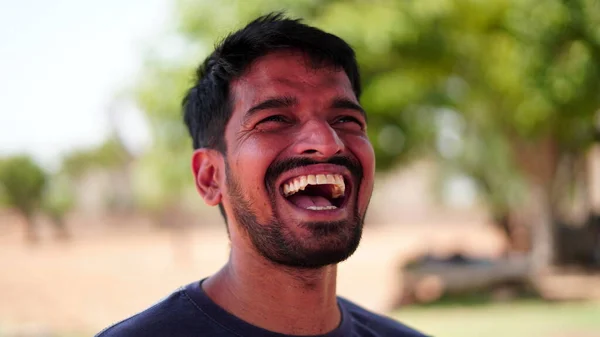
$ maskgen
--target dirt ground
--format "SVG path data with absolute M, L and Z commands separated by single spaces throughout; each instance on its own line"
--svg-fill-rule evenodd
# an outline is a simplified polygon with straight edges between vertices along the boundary
M 70 225 L 77 224 L 77 228 L 69 242 L 58 242 L 52 239 L 48 228 L 39 245 L 31 246 L 23 242 L 21 227 L 14 215 L 0 215 L 0 336 L 30 331 L 67 334 L 89 334 L 147 307 L 179 287 L 212 274 L 226 262 L 229 247 L 225 230 L 222 226 L 208 226 L 175 232 L 155 229 L 143 221 L 133 224 L 127 219 L 107 227 L 104 219 L 71 221 Z M 367 226 L 359 250 L 339 267 L 338 293 L 372 310 L 386 312 L 399 295 L 400 283 L 398 268 L 405 260 L 419 253 L 428 251 L 439 254 L 461 251 L 479 256 L 495 256 L 503 250 L 503 240 L 490 227 L 479 224 L 414 224 L 410 225 Z

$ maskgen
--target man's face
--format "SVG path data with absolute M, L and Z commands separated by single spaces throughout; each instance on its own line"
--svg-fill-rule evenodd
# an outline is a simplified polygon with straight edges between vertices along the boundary
M 301 53 L 281 51 L 264 56 L 255 61 L 245 74 L 231 84 L 230 90 L 234 110 L 225 130 L 226 150 L 226 187 L 223 192 L 223 202 L 230 217 L 230 225 L 238 224 L 260 254 L 276 263 L 296 267 L 315 268 L 342 261 L 354 252 L 360 240 L 364 218 L 372 191 L 374 174 L 374 152 L 366 134 L 366 119 L 344 71 L 329 67 L 312 67 L 307 57 Z

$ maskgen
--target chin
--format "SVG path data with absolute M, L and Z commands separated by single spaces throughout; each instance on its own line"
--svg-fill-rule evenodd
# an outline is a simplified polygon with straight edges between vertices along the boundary
M 282 265 L 295 268 L 305 268 L 314 269 L 338 263 L 347 259 L 357 250 L 362 234 L 362 219 L 355 216 L 352 220 L 328 222 L 311 222 L 299 223 L 291 226 L 300 228 L 300 232 L 291 230 L 281 230 L 267 246 L 263 242 L 255 246 L 264 257 L 273 262 Z M 282 229 L 290 225 L 283 225 Z M 285 220 L 280 224 L 285 224 Z
M 305 269 L 318 269 L 329 265 L 333 265 L 344 261 L 352 255 L 356 248 L 349 250 L 335 250 L 324 248 L 325 249 L 304 252 L 303 257 L 302 258 L 286 259 L 268 257 L 270 261 L 287 267 Z

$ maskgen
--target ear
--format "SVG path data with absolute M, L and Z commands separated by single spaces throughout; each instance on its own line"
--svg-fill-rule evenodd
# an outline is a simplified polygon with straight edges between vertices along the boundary
M 217 205 L 221 202 L 222 194 L 220 183 L 220 175 L 221 173 L 219 169 L 220 155 L 217 151 L 210 149 L 202 148 L 197 150 L 193 153 L 192 162 L 192 168 L 195 179 L 195 183 L 198 191 L 201 196 L 208 205 L 213 206 Z

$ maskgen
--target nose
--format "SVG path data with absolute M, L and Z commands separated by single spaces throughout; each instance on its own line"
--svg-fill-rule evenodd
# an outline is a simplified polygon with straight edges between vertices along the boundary
M 327 121 L 308 121 L 299 132 L 297 141 L 294 147 L 294 152 L 299 155 L 309 155 L 313 157 L 324 159 L 342 153 L 345 147 L 343 142 L 337 133 Z

